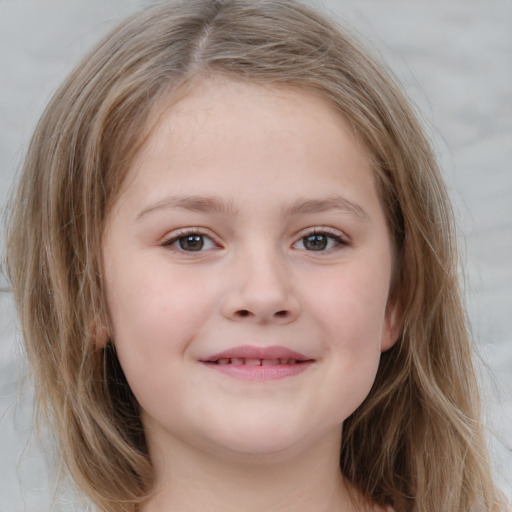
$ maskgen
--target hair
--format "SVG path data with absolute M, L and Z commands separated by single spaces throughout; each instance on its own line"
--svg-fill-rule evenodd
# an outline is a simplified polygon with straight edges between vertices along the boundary
M 461 512 L 494 510 L 500 499 L 492 480 L 480 415 L 480 403 L 459 282 L 452 212 L 433 151 L 411 106 L 393 79 L 346 31 L 306 6 L 291 0 L 189 0 L 163 3 L 126 19 L 90 53 L 59 88 L 44 112 L 30 144 L 9 217 L 6 263 L 21 321 L 28 358 L 32 366 L 40 415 L 57 433 L 65 466 L 79 486 L 102 511 L 135 511 L 152 491 L 153 473 L 136 400 L 130 390 L 111 343 L 99 349 L 98 325 L 109 325 L 102 270 L 102 239 L 109 212 L 119 193 L 131 161 L 151 133 L 163 105 L 195 82 L 217 75 L 270 87 L 291 87 L 319 95 L 341 115 L 370 156 L 394 247 L 394 274 L 389 297 L 401 305 L 403 328 L 398 342 L 382 355 L 377 377 L 368 398 L 344 423 L 340 464 L 341 472 L 367 499 L 383 505 L 392 505 L 397 512 Z

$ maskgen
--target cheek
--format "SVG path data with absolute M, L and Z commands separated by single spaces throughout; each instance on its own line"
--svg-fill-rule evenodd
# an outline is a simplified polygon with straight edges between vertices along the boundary
M 373 340 L 378 344 L 383 330 L 389 283 L 389 270 L 387 273 L 379 266 L 373 268 L 370 264 L 366 265 L 362 261 L 361 264 L 347 266 L 341 270 L 335 269 L 321 280 L 322 285 L 315 288 L 314 292 L 309 294 L 309 309 L 327 331 L 329 331 L 334 339 L 340 339 L 347 344 L 347 350 L 352 344 L 354 349 L 360 348 L 362 343 Z
M 130 271 L 126 271 L 126 266 L 119 266 L 116 272 L 111 272 L 110 286 L 107 285 L 107 297 L 115 336 L 120 343 L 126 338 L 133 338 L 150 344 L 167 343 L 172 339 L 186 339 L 189 331 L 193 330 L 199 320 L 211 310 L 214 299 L 210 289 L 205 282 L 198 283 L 197 279 L 190 279 L 189 272 L 178 269 L 174 271 L 157 262 L 150 264 L 142 265 L 130 264 Z
M 322 340 L 329 364 L 326 374 L 326 381 L 333 392 L 332 399 L 334 403 L 326 403 L 324 409 L 333 411 L 335 423 L 341 423 L 357 409 L 368 395 L 373 385 L 380 361 L 387 289 L 376 289 L 375 284 L 365 279 L 358 278 L 350 275 L 338 278 L 336 285 L 329 286 L 314 302 L 314 315 L 322 330 Z
M 386 267 L 361 258 L 359 262 L 332 271 L 330 275 L 321 280 L 325 285 L 316 289 L 316 293 L 311 294 L 308 306 L 315 324 L 320 327 L 323 347 L 329 362 L 328 376 L 330 385 L 335 389 L 333 409 L 337 414 L 336 419 L 342 421 L 356 409 L 367 396 L 373 384 L 380 360 L 381 352 L 381 344 L 385 331 L 385 315 L 389 281 L 389 269 L 386 274 Z
M 199 293 L 195 282 L 188 279 L 187 272 L 174 272 L 171 276 L 164 266 L 148 265 L 142 266 L 132 265 L 130 272 L 125 272 L 126 268 L 118 265 L 108 272 L 107 295 L 112 327 L 112 340 L 116 348 L 119 359 L 131 387 L 136 395 L 152 391 L 149 386 L 155 386 L 155 380 L 174 374 L 175 367 L 187 357 L 187 347 L 214 308 L 215 301 L 210 287 L 203 285 Z

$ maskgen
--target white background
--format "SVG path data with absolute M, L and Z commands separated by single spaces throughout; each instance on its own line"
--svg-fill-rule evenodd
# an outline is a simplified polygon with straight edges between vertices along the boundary
M 410 96 L 420 109 L 427 128 L 437 147 L 459 220 L 463 248 L 469 313 L 475 339 L 491 374 L 485 381 L 485 404 L 492 430 L 491 445 L 497 473 L 507 494 L 512 492 L 512 278 L 512 2 L 508 0 L 416 0 L 403 1 L 379 0 L 367 1 L 332 0 L 324 2 L 324 7 L 337 13 L 379 52 L 398 75 Z M 143 4 L 142 0 L 73 0 L 51 1 L 0 0 L 0 204 L 2 208 L 36 122 L 51 94 L 83 53 L 119 19 Z M 2 290 L 0 297 L 0 512 L 41 512 L 57 509 L 48 498 L 48 472 L 35 442 L 30 440 L 30 385 L 20 352 L 16 321 L 10 294 Z M 0 277 L 0 287 L 5 290 L 7 283 Z

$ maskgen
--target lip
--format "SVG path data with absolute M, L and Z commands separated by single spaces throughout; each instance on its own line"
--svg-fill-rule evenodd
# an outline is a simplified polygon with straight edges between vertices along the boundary
M 305 355 L 282 346 L 276 346 L 260 347 L 248 345 L 243 345 L 225 350 L 200 359 L 201 363 L 213 370 L 232 377 L 247 380 L 275 380 L 300 374 L 312 365 L 315 360 Z
M 200 360 L 203 362 L 213 362 L 222 359 L 230 359 L 234 358 L 241 359 L 265 359 L 269 360 L 278 359 L 293 359 L 299 361 L 312 361 L 312 358 L 300 353 L 281 346 L 274 346 L 262 347 L 247 345 L 232 348 L 209 356 Z

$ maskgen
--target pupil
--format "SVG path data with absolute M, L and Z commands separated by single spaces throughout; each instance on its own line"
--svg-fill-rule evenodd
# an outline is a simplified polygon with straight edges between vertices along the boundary
M 199 235 L 189 235 L 180 238 L 179 241 L 180 248 L 187 251 L 197 251 L 201 250 L 204 244 L 203 236 Z
M 318 235 L 312 235 L 304 238 L 303 241 L 305 248 L 309 250 L 316 251 L 324 250 L 327 246 L 328 240 L 326 235 L 316 234 Z

